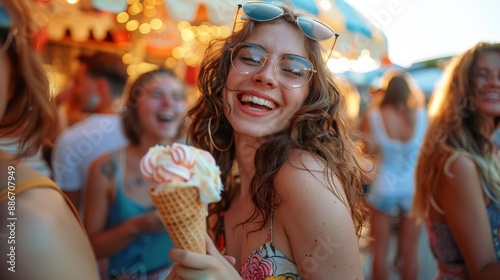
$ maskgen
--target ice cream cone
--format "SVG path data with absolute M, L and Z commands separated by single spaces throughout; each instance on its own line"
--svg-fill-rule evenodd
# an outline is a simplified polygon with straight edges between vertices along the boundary
M 205 254 L 206 252 L 205 236 L 206 232 L 206 222 L 207 210 L 206 205 L 200 201 L 199 189 L 196 187 L 186 187 L 184 186 L 169 192 L 155 192 L 153 187 L 150 190 L 150 195 L 173 242 L 175 247 L 185 249 L 194 252 Z

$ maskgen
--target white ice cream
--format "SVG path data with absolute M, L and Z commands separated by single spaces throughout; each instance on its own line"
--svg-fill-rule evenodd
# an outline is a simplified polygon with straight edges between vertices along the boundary
M 140 166 L 141 173 L 146 180 L 154 181 L 158 183 L 155 187 L 155 192 L 169 192 L 174 190 L 179 187 L 199 187 L 200 201 L 206 204 L 217 202 L 221 200 L 222 183 L 220 177 L 220 170 L 213 157 L 209 152 L 190 146 L 176 143 L 170 146 L 164 146 L 158 145 L 151 147 L 146 155 L 141 159 Z

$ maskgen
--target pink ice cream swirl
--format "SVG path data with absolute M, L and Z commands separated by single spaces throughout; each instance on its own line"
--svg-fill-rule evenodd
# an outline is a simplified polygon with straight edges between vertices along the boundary
M 179 184 L 172 184 L 178 187 L 184 183 L 187 186 L 197 186 L 200 190 L 200 198 L 203 202 L 208 203 L 214 202 L 220 200 L 220 193 L 222 188 L 222 184 L 220 180 L 220 171 L 213 157 L 209 152 L 190 146 L 176 143 L 170 146 L 163 146 L 157 145 L 150 148 L 147 154 L 142 157 L 140 164 L 140 170 L 143 176 L 147 180 L 154 181 L 158 183 L 155 187 L 155 192 L 168 191 L 169 183 L 181 183 Z
M 191 178 L 192 174 L 190 168 L 192 168 L 195 162 L 195 156 L 182 145 L 174 145 L 171 147 L 163 147 L 158 145 L 151 148 L 145 156 L 141 159 L 140 166 L 141 173 L 146 180 L 154 181 L 158 183 L 171 182 L 186 182 Z

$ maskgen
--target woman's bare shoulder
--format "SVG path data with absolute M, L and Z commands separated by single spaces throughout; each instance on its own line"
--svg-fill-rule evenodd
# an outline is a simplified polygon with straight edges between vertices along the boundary
M 455 153 L 447 159 L 444 168 L 444 173 L 450 183 L 455 186 L 459 186 L 468 181 L 473 180 L 479 181 L 479 177 L 480 175 L 478 170 L 476 164 L 472 158 L 462 153 Z
M 97 269 L 94 256 L 86 234 L 78 218 L 71 209 L 60 192 L 54 189 L 41 187 L 28 190 L 16 197 L 18 221 L 17 238 L 19 253 L 27 257 L 20 259 L 20 264 L 30 265 L 33 273 L 37 272 L 46 279 L 85 279 L 97 279 Z
M 286 162 L 279 171 L 275 179 L 274 185 L 279 196 L 283 198 L 285 202 L 290 199 L 294 200 L 297 199 L 304 202 L 312 203 L 319 198 L 324 199 L 339 200 L 339 195 L 343 197 L 343 191 L 339 181 L 333 172 L 328 172 L 331 176 L 332 181 L 328 181 L 325 175 L 327 171 L 324 160 L 313 154 L 305 151 L 294 151 Z
M 275 180 L 275 188 L 279 195 L 281 205 L 274 211 L 276 216 L 286 235 L 296 263 L 305 264 L 311 260 L 310 253 L 325 249 L 321 246 L 328 243 L 332 246 L 330 255 L 327 253 L 318 268 L 310 275 L 310 279 L 325 279 L 333 274 L 338 275 L 342 278 L 353 275 L 362 276 L 362 271 L 360 266 L 358 245 L 351 214 L 343 199 L 343 192 L 339 180 L 332 173 L 333 181 L 328 181 L 325 177 L 325 164 L 322 160 L 310 153 L 300 151 L 292 154 L 289 161 L 281 168 Z M 300 273 L 310 273 L 306 269 Z
M 44 185 L 40 185 L 40 187 L 27 190 L 16 197 L 18 212 L 26 226 L 39 230 L 46 231 L 51 231 L 60 227 L 59 223 L 75 219 L 76 217 L 60 192 L 54 189 L 44 187 Z

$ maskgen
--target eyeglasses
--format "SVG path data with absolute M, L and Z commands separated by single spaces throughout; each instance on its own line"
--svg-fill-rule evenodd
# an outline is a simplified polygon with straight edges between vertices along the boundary
M 316 70 L 314 70 L 312 62 L 302 56 L 291 54 L 286 54 L 279 56 L 275 66 L 275 70 L 278 74 L 281 83 L 285 86 L 291 88 L 299 88 L 307 84 Z M 234 69 L 239 73 L 247 75 L 255 73 L 261 69 L 265 64 L 270 55 L 265 50 L 263 47 L 255 44 L 247 43 L 240 43 L 230 49 L 231 53 L 231 63 Z
M 329 59 L 339 36 L 333 29 L 324 23 L 312 17 L 306 16 L 298 16 L 295 20 L 296 24 L 306 37 L 316 41 L 324 41 L 336 37 L 327 57 L 327 61 Z M 283 8 L 270 3 L 250 1 L 243 4 L 244 5 L 239 4 L 235 18 L 233 28 L 233 32 L 236 25 L 236 19 L 240 9 L 242 9 L 245 15 L 251 19 L 257 21 L 268 21 L 276 19 L 280 17 L 284 14 Z

